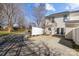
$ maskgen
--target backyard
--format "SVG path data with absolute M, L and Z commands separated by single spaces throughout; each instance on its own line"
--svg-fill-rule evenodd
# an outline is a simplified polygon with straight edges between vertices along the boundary
M 74 56 L 79 55 L 79 52 L 74 49 L 73 50 L 73 46 L 72 43 L 73 45 L 72 41 L 67 40 L 66 41 L 64 37 L 55 36 L 47 35 L 33 36 L 32 36 L 28 38 L 25 37 L 25 34 L 20 32 L 21 33 L 17 32 L 19 33 L 15 32 L 12 32 L 8 34 L 7 32 L 3 33 L 5 32 L 1 33 L 0 31 L 1 34 L 4 36 L 0 36 L 0 56 L 68 56 L 68 55 L 72 56 L 76 55 Z M 7 34 L 5 35 L 2 34 Z
M 78 47 L 75 43 L 74 44 L 72 40 L 68 40 L 63 37 L 58 36 L 44 35 L 40 35 L 42 36 L 37 36 L 29 38 L 31 40 L 33 40 L 33 42 L 38 44 L 42 42 L 43 42 L 51 49 L 58 51 L 60 54 L 61 55 L 79 55 L 79 45 Z
M 75 42 L 79 41 L 79 40 L 75 41 L 66 39 L 65 34 L 67 31 L 65 31 L 67 27 L 66 25 L 67 25 L 65 21 L 67 21 L 67 17 L 71 15 L 71 16 L 71 18 L 68 18 L 69 20 L 72 19 L 74 20 L 75 18 L 74 13 L 72 16 L 72 14 L 73 12 L 72 13 L 68 15 L 67 12 L 62 13 L 64 12 L 53 14 L 55 15 L 51 14 L 50 14 L 46 16 L 47 12 L 48 14 L 47 10 L 52 9 L 47 6 L 49 6 L 52 4 L 40 4 L 42 3 L 36 4 L 20 4 L 6 3 L 8 4 L 2 3 L 4 4 L 0 4 L 0 56 L 79 56 L 79 46 L 74 43 Z M 71 31 L 68 31 L 68 36 L 68 37 L 72 38 L 71 37 L 70 35 L 73 33 L 70 34 Z M 79 16 L 79 12 L 77 15 L 76 13 L 77 18 Z M 77 34 L 78 36 L 78 31 Z M 73 19 L 72 17 L 73 17 L 74 17 Z M 30 8 L 32 9 L 29 9 Z M 76 34 L 75 35 L 76 37 Z

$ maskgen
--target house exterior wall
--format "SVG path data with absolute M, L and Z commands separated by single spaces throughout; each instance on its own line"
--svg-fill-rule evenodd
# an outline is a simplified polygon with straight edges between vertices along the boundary
M 52 22 L 53 18 L 52 20 L 52 16 L 51 18 L 47 18 L 45 22 L 45 34 L 49 34 L 54 35 L 55 33 L 55 27 L 56 27 L 54 22 Z
M 64 14 L 60 13 L 59 16 L 57 13 L 56 17 L 55 15 L 53 16 L 52 14 L 52 16 L 48 18 L 48 24 L 47 23 L 48 27 L 45 28 L 48 30 L 48 28 L 51 28 L 51 31 L 46 31 L 47 32 L 51 32 L 48 34 L 56 35 L 54 34 L 58 34 L 55 32 L 57 32 L 57 28 L 64 28 L 65 36 L 65 38 L 69 39 L 73 39 L 73 33 L 74 35 L 73 30 L 74 28 L 79 27 L 79 23 L 78 22 L 76 23 L 67 23 L 63 20 L 70 21 L 75 20 L 79 20 L 79 12 L 72 12 Z M 67 15 L 67 18 L 65 20 L 64 15 Z M 52 21 L 50 20 L 54 20 L 54 23 Z M 49 25 L 50 24 L 54 24 L 55 25 Z M 54 19 L 51 18 L 53 18 L 54 16 Z M 61 15 L 60 16 L 60 14 L 61 14 Z M 61 33 L 61 30 L 60 31 Z M 60 33 L 60 35 L 61 35 L 61 34 Z
M 69 17 L 71 18 L 68 20 L 79 20 L 79 12 L 72 12 L 74 13 L 70 13 Z
M 65 26 L 64 17 L 63 16 L 61 17 L 55 17 L 55 19 L 54 19 L 57 25 L 57 28 L 64 28 Z
M 60 30 L 59 32 L 61 33 L 61 27 L 62 28 L 63 28 L 65 32 L 65 28 L 64 16 L 57 16 L 59 17 L 54 17 L 55 18 L 53 19 L 53 17 L 48 18 L 47 20 L 46 18 L 45 26 L 45 30 L 46 34 L 50 34 L 53 35 L 57 34 L 57 28 L 59 28 Z M 53 23 L 52 20 L 54 20 L 55 21 Z M 51 28 L 51 30 L 48 29 Z M 61 35 L 62 34 L 60 34 L 60 35 Z
M 79 23 L 66 23 L 65 26 L 68 27 L 72 28 L 79 27 Z
M 75 34 L 75 30 L 78 26 L 79 28 L 79 23 L 78 22 L 74 22 L 74 24 L 72 21 L 71 23 L 67 23 L 65 24 L 66 28 L 65 37 L 67 39 L 74 39 L 72 38 L 76 36 L 73 34 Z M 68 21 L 79 20 L 79 12 L 73 12 L 69 14 L 69 18 Z M 74 33 L 73 31 L 74 29 Z
M 56 34 L 57 35 L 64 35 L 65 29 L 65 27 L 64 16 L 58 16 L 60 17 L 55 17 L 55 19 L 54 19 L 57 25 L 56 28 L 57 31 L 58 27 L 59 29 L 59 34 L 58 34 L 56 30 Z M 63 27 L 63 34 L 61 34 L 62 30 L 61 30 Z

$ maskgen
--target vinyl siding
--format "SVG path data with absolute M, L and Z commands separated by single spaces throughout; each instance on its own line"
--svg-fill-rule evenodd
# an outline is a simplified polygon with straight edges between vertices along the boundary
M 69 17 L 71 18 L 68 20 L 79 20 L 79 12 L 75 12 L 77 13 L 70 13 Z
M 55 17 L 55 21 L 57 24 L 57 28 L 61 28 L 65 27 L 65 23 L 63 19 L 65 18 L 61 17 L 57 17 L 56 19 Z

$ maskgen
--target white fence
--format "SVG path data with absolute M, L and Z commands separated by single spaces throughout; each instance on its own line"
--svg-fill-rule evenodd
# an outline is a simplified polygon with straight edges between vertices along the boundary
M 32 35 L 39 35 L 43 34 L 44 30 L 41 28 L 36 27 L 32 27 Z
M 70 39 L 72 39 L 78 46 L 79 44 L 79 28 L 67 28 L 66 31 L 65 38 Z
M 75 28 L 66 28 L 65 37 L 67 39 L 73 39 L 73 29 Z
M 73 40 L 78 46 L 79 44 L 79 28 L 77 28 L 73 30 Z

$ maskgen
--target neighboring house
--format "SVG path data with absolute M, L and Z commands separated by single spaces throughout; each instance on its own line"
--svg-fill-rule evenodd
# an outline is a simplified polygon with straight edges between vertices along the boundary
M 74 29 L 79 27 L 79 10 L 75 11 L 69 11 L 57 13 L 50 15 L 45 17 L 46 22 L 45 23 L 45 32 L 46 34 L 57 35 L 62 35 L 66 37 L 64 38 L 71 39 L 72 39 L 72 34 L 73 36 L 72 31 L 73 29 L 74 31 Z

